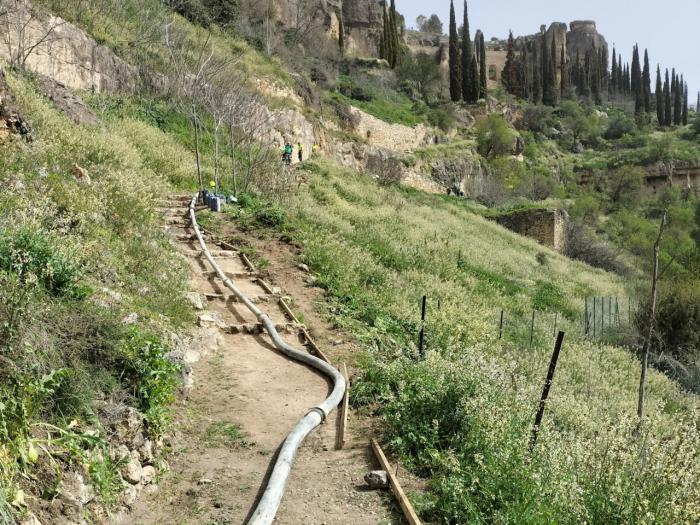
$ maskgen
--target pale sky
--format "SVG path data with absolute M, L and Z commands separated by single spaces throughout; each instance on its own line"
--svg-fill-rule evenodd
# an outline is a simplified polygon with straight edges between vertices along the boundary
M 694 106 L 700 84 L 700 0 L 474 0 L 468 1 L 471 35 L 479 28 L 483 31 L 487 40 L 493 37 L 506 38 L 510 28 L 516 36 L 537 33 L 541 24 L 549 24 L 555 21 L 568 23 L 574 20 L 592 19 L 596 21 L 598 30 L 607 39 L 611 52 L 614 43 L 618 52 L 623 51 L 623 62 L 631 61 L 633 44 L 639 43 L 642 60 L 644 48 L 648 48 L 652 73 L 652 91 L 655 83 L 656 64 L 661 63 L 663 76 L 664 67 L 673 68 L 684 74 L 689 86 L 689 101 Z M 447 33 L 449 20 L 449 0 L 396 0 L 397 10 L 403 14 L 409 27 L 414 27 L 416 17 L 421 14 L 428 16 L 434 13 L 440 17 Z M 463 0 L 455 0 L 457 26 L 461 25 Z M 660 6 L 665 12 L 658 13 Z

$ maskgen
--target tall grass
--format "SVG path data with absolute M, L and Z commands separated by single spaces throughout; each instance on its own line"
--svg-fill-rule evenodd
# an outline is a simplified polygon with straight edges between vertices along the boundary
M 700 516 L 700 488 L 691 481 L 700 477 L 698 399 L 683 392 L 659 372 L 649 378 L 648 418 L 639 432 L 634 418 L 640 362 L 629 350 L 584 340 L 579 321 L 585 295 L 624 296 L 626 284 L 621 278 L 564 257 L 473 214 L 459 199 L 431 199 L 395 188 L 379 187 L 368 178 L 324 162 L 307 166 L 312 177 L 308 186 L 299 192 L 282 227 L 303 245 L 303 258 L 329 293 L 328 315 L 339 325 L 355 332 L 367 351 L 360 361 L 365 374 L 351 389 L 353 403 L 381 416 L 391 448 L 414 473 L 427 479 L 429 491 L 415 500 L 426 519 L 449 524 L 478 523 L 696 523 Z M 530 345 L 529 318 L 533 308 L 559 314 L 567 334 L 538 444 L 532 456 L 526 452 L 530 431 L 554 341 L 550 326 L 539 330 Z M 428 295 L 427 359 L 420 361 L 417 348 L 421 296 Z M 511 313 L 516 328 L 498 341 L 498 321 L 501 308 Z

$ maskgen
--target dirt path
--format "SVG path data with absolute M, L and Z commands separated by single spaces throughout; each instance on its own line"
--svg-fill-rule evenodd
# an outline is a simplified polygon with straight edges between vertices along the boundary
M 169 233 L 188 260 L 192 269 L 191 290 L 209 298 L 206 310 L 200 313 L 200 325 L 208 326 L 206 341 L 200 338 L 201 358 L 192 364 L 194 387 L 176 408 L 171 454 L 168 458 L 170 469 L 159 481 L 158 490 L 142 498 L 118 523 L 141 524 L 217 525 L 242 524 L 251 513 L 264 486 L 265 477 L 285 436 L 302 415 L 327 396 L 330 388 L 328 381 L 313 370 L 290 360 L 276 351 L 265 334 L 259 334 L 254 316 L 235 300 L 212 273 L 205 260 L 201 257 L 186 215 L 185 197 L 173 200 L 173 207 L 164 211 Z M 276 523 L 314 525 L 364 524 L 371 525 L 397 523 L 390 494 L 364 491 L 363 475 L 376 466 L 364 436 L 349 434 L 345 450 L 334 451 L 337 411 L 307 439 L 299 452 Z M 209 241 L 209 247 L 217 261 L 238 286 L 267 312 L 289 341 L 301 345 L 297 326 L 289 322 L 277 302 L 278 296 L 267 293 L 256 281 L 258 274 L 247 269 L 238 252 L 219 249 Z

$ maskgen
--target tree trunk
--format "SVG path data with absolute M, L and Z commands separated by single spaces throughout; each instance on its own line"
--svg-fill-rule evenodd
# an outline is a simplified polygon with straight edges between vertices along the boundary
M 221 126 L 217 123 L 214 129 L 214 171 L 215 189 L 215 193 L 218 194 L 219 192 L 219 126 Z
M 229 138 L 231 151 L 231 162 L 232 184 L 233 194 L 236 198 L 238 196 L 237 183 L 236 171 L 235 150 L 235 142 L 234 138 L 233 125 L 230 125 L 230 134 Z
M 199 123 L 196 110 L 196 106 L 193 102 L 192 107 L 193 123 L 195 135 L 195 150 L 196 166 L 199 188 L 201 190 L 204 188 L 201 170 L 200 155 L 200 142 Z
M 657 293 L 659 277 L 659 262 L 660 246 L 666 224 L 667 212 L 665 209 L 662 217 L 658 236 L 655 242 L 653 250 L 653 268 L 651 294 L 651 302 L 648 327 L 648 331 L 643 345 L 639 392 L 637 414 L 641 426 L 644 415 L 646 388 L 646 380 L 651 342 L 655 328 L 657 297 Z

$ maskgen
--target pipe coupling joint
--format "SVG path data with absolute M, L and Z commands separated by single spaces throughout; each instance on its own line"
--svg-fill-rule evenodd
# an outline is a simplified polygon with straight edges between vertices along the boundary
M 315 407 L 311 408 L 307 414 L 314 412 L 318 413 L 321 417 L 321 424 L 325 423 L 327 416 L 326 412 L 320 407 L 316 406 L 318 407 Z

